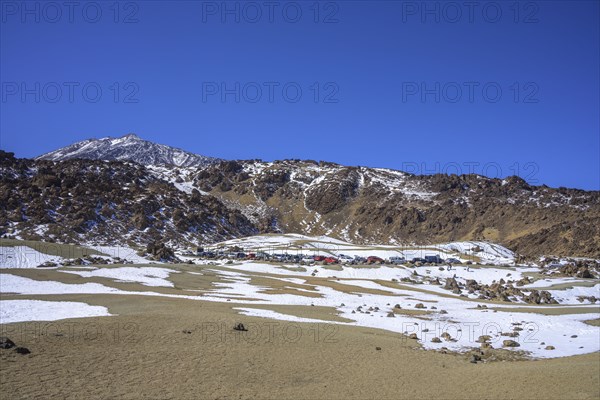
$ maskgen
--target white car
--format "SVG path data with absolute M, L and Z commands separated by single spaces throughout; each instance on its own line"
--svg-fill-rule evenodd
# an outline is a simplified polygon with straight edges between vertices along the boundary
M 351 262 L 355 259 L 353 257 L 343 254 L 339 254 L 337 257 L 341 264 L 342 263 L 346 263 Z

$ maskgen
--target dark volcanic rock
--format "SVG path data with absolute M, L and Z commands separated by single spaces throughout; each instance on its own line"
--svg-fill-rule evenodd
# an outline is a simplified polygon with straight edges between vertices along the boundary
M 0 337 L 0 349 L 9 349 L 15 346 L 14 342 L 7 337 Z

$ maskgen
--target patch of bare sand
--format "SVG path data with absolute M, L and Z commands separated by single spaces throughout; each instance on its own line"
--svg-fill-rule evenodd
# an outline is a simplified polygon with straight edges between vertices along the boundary
M 27 296 L 55 300 L 83 301 L 93 305 L 103 305 L 118 316 L 57 321 L 53 323 L 23 323 L 3 325 L 1 330 L 18 344 L 29 348 L 32 353 L 23 357 L 10 350 L 0 350 L 0 390 L 3 399 L 40 398 L 130 398 L 192 399 L 201 398 L 324 399 L 404 399 L 427 398 L 461 399 L 532 398 L 557 399 L 600 398 L 600 354 L 536 361 L 502 362 L 472 364 L 463 356 L 420 350 L 416 342 L 394 333 L 375 329 L 337 325 L 334 331 L 325 324 L 292 323 L 239 315 L 230 308 L 240 305 L 135 296 L 91 295 Z M 248 332 L 236 332 L 231 329 L 235 322 L 243 322 L 250 328 Z M 20 297 L 3 295 L 3 299 Z

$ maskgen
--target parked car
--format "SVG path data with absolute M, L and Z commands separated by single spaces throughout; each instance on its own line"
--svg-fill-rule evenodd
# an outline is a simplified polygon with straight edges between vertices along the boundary
M 384 261 L 382 258 L 375 256 L 369 256 L 368 258 L 367 256 L 366 262 L 369 264 L 379 263 L 380 264 L 384 263 Z
M 327 257 L 325 256 L 317 255 L 313 257 L 314 261 L 319 262 L 324 261 Z
M 349 263 L 353 261 L 354 260 L 351 256 L 343 254 L 338 254 L 338 260 L 342 263 Z
M 442 263 L 443 261 L 439 255 L 426 255 L 425 258 L 425 262 L 430 263 Z
M 334 257 L 326 257 L 323 261 L 324 263 L 329 264 L 334 264 L 338 263 L 338 259 L 337 259 Z
M 394 257 L 390 257 L 389 261 L 393 264 L 401 264 L 405 262 L 407 260 L 403 257 L 399 257 L 395 256 Z
M 411 260 L 412 263 L 422 262 L 420 263 L 426 262 L 425 259 L 417 257 L 416 257 Z
M 285 260 L 285 255 L 283 254 L 273 254 L 271 257 L 272 260 L 274 261 L 281 262 Z

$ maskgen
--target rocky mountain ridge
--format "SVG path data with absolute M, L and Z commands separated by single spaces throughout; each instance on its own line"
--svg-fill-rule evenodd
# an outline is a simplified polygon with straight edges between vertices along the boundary
M 344 166 L 332 163 L 307 160 L 286 160 L 267 162 L 259 160 L 194 162 L 186 156 L 176 157 L 176 162 L 162 162 L 175 156 L 156 157 L 154 144 L 137 148 L 140 138 L 129 135 L 119 139 L 112 139 L 101 146 L 127 152 L 127 157 L 137 161 L 103 161 L 86 158 L 119 157 L 118 153 L 91 150 L 80 142 L 32 160 L 15 158 L 11 153 L 1 152 L 2 205 L 0 209 L 0 235 L 68 242 L 108 242 L 123 239 L 145 246 L 150 240 L 161 238 L 175 245 L 188 246 L 259 233 L 275 232 L 330 236 L 358 244 L 422 244 L 469 240 L 487 240 L 498 243 L 529 257 L 544 255 L 575 256 L 600 258 L 600 192 L 530 185 L 520 178 L 493 179 L 476 175 L 416 175 L 388 169 Z
M 415 175 L 393 170 L 359 167 L 349 167 L 325 162 L 286 160 L 269 163 L 257 161 L 229 161 L 203 168 L 193 180 L 193 185 L 220 198 L 231 207 L 237 208 L 263 229 L 267 227 L 284 232 L 298 232 L 310 235 L 328 235 L 355 243 L 380 243 L 384 244 L 448 242 L 458 240 L 488 240 L 499 243 L 526 255 L 552 254 L 600 257 L 600 192 L 561 188 L 555 189 L 544 186 L 532 186 L 520 178 L 492 179 L 476 175 Z
M 70 159 L 112 160 L 137 162 L 143 165 L 172 165 L 180 167 L 202 166 L 221 161 L 220 159 L 199 155 L 176 148 L 144 140 L 134 134 L 128 134 L 119 138 L 106 137 L 99 139 L 87 139 L 42 155 L 36 158 L 40 160 L 62 161 Z

